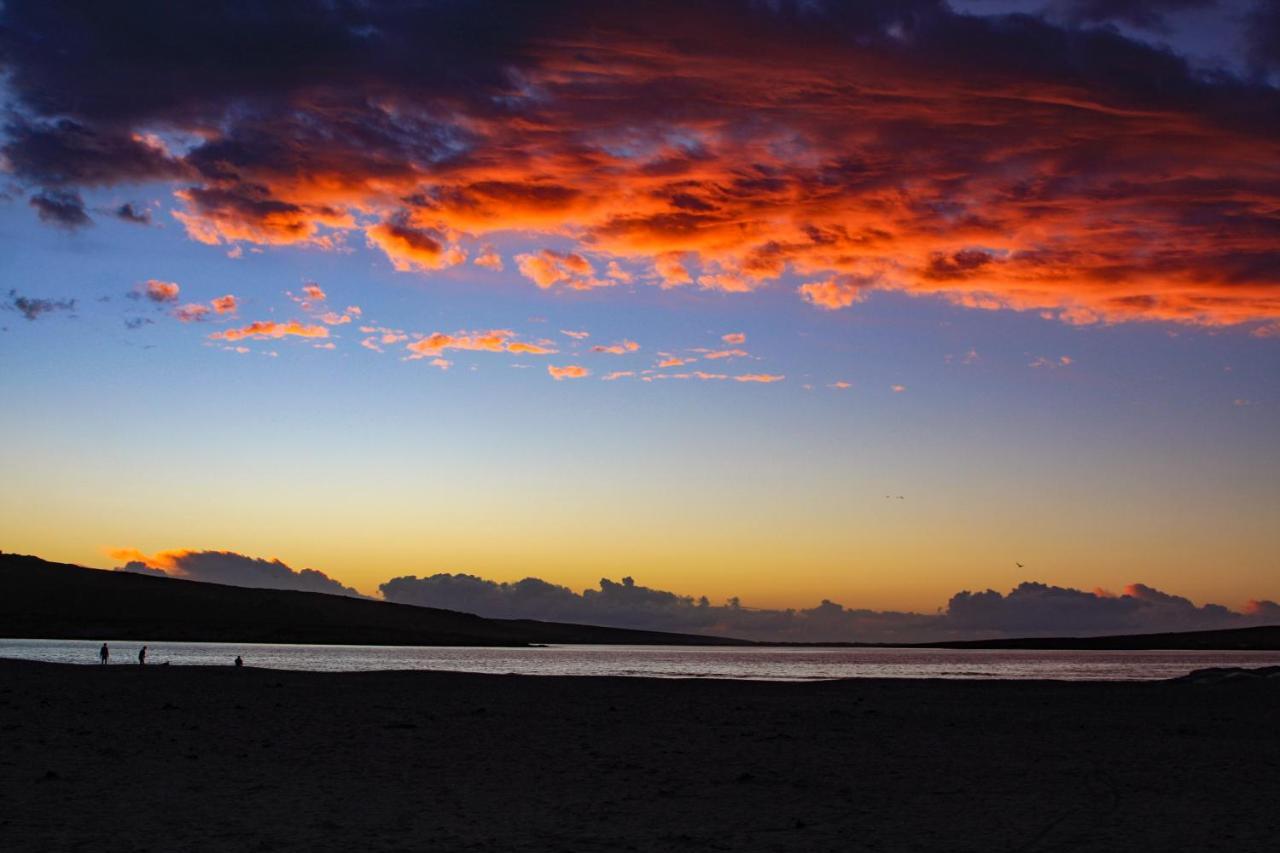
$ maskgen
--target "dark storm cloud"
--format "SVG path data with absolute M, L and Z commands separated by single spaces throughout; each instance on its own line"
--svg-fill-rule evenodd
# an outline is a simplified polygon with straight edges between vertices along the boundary
M 359 597 L 359 593 L 354 589 L 343 585 L 322 572 L 310 569 L 295 570 L 278 560 L 269 560 L 250 557 L 232 552 L 179 550 L 162 552 L 149 556 L 131 549 L 112 551 L 112 556 L 129 561 L 116 569 L 121 571 L 160 575 L 234 586 L 298 590 Z
M 1270 0 L 1258 0 L 1248 18 L 1246 29 L 1248 36 L 1251 60 L 1257 67 L 1274 71 L 1280 69 L 1280 4 Z
M 22 314 L 28 321 L 34 321 L 43 315 L 61 311 L 71 311 L 75 309 L 76 299 L 52 299 L 36 298 L 23 296 L 11 289 L 8 293 L 8 301 L 4 307 L 9 310 L 15 310 Z
M 112 127 L 96 128 L 83 123 L 67 119 L 36 123 L 18 119 L 5 126 L 7 140 L 3 150 L 16 173 L 29 181 L 50 187 L 67 186 L 89 187 L 180 176 L 185 166 L 171 158 L 155 143 L 150 144 Z
M 28 202 L 36 211 L 41 220 L 54 225 L 68 229 L 74 229 L 89 225 L 92 221 L 86 212 L 82 198 L 77 192 L 47 190 L 33 195 Z
M 1240 613 L 1215 604 L 1198 606 L 1188 600 L 1136 583 L 1117 595 L 1026 582 L 1005 594 L 994 591 L 957 593 L 937 615 L 851 608 L 826 600 L 809 609 L 754 609 L 732 600 L 723 605 L 638 585 L 629 577 L 620 583 L 602 578 L 599 588 L 578 592 L 531 577 L 515 583 L 501 583 L 466 574 L 439 574 L 427 577 L 401 576 L 382 584 L 379 589 L 388 601 L 471 612 L 485 617 L 575 622 L 637 629 L 703 633 L 775 641 L 907 642 L 1028 636 L 1090 635 L 1215 629 L 1280 622 L 1280 605 L 1268 601 L 1252 602 Z
M 525 41 L 535 21 L 556 19 L 569 9 L 518 2 L 351 2 L 323 0 L 233 1 L 208 4 L 142 0 L 119 5 L 83 0 L 8 0 L 5 5 L 0 57 L 13 73 L 12 85 L 32 111 L 46 116 L 69 115 L 116 128 L 156 117 L 187 124 L 222 114 L 234 104 L 248 115 L 286 111 L 292 99 L 337 90 L 374 97 L 397 89 L 460 99 L 481 98 L 510 86 L 505 67 L 522 62 Z
M 1123 22 L 1139 28 L 1158 30 L 1164 29 L 1166 16 L 1171 13 L 1192 9 L 1202 9 L 1218 5 L 1218 0 L 1057 0 L 1050 8 L 1072 23 L 1092 23 Z

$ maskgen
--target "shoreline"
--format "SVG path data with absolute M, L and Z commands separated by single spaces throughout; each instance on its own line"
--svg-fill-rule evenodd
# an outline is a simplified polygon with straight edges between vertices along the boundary
M 1157 679 L 1089 679 L 1011 678 L 964 676 L 936 676 L 902 677 L 869 676 L 812 678 L 759 678 L 705 675 L 643 675 L 492 672 L 464 670 L 409 668 L 333 670 L 270 667 L 247 664 L 237 667 L 233 664 L 150 662 L 142 666 L 127 659 L 109 663 L 46 661 L 0 655 L 0 674 L 10 665 L 75 669 L 147 671 L 230 671 L 284 674 L 303 674 L 330 677 L 422 674 L 428 676 L 460 676 L 503 679 L 515 678 L 579 680 L 616 680 L 651 682 L 723 682 L 753 684 L 824 684 L 839 683 L 862 684 L 954 684 L 958 683 L 993 684 L 1152 685 L 1243 679 L 1275 680 L 1280 683 L 1280 666 L 1268 665 L 1253 667 L 1208 667 L 1189 671 L 1183 675 Z
M 845 679 L 806 683 L 602 676 L 515 676 L 433 671 L 325 672 L 208 666 L 101 666 L 0 660 L 0 848 L 7 850 L 491 850 L 495 851 L 876 850 L 1270 850 L 1280 830 L 1279 681 L 1191 683 Z
M 559 645 L 537 649 L 501 650 L 486 648 L 327 646 L 173 643 L 150 640 L 147 666 L 229 666 L 240 656 L 249 667 L 286 671 L 345 672 L 428 671 L 580 677 L 614 675 L 635 678 L 793 682 L 882 679 L 1003 681 L 1148 682 L 1181 678 L 1202 669 L 1223 667 L 1245 669 L 1280 665 L 1280 653 L 1272 651 L 1218 652 L 1210 651 L 1008 650 L 780 649 L 721 650 L 678 646 Z M 99 666 L 97 641 L 26 640 L 0 640 L 0 658 Z M 142 643 L 111 643 L 112 666 L 135 666 L 136 653 Z

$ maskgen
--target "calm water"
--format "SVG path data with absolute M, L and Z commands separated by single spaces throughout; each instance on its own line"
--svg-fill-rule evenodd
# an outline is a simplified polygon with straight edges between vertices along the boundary
M 968 650 L 712 648 L 674 646 L 593 646 L 567 645 L 527 649 L 185 643 L 149 642 L 149 663 L 183 665 L 230 665 L 238 653 L 249 666 L 318 671 L 441 670 L 499 674 L 616 676 L 749 679 L 798 681 L 864 677 L 924 678 L 1100 680 L 1149 680 L 1176 677 L 1204 667 L 1280 665 L 1280 652 L 1107 652 Z M 0 639 L 0 657 L 96 665 L 99 642 L 91 641 Z M 134 664 L 141 642 L 112 643 L 113 665 Z

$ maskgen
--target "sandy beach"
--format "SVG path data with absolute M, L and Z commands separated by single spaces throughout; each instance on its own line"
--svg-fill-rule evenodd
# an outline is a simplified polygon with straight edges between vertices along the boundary
M 7 851 L 437 850 L 552 851 L 637 850 L 934 850 L 959 851 L 1270 850 L 1280 832 L 1280 692 L 1275 682 L 1204 685 L 862 681 L 800 684 L 489 676 L 425 673 L 324 674 L 226 668 L 64 666 L 0 660 L 0 847 Z

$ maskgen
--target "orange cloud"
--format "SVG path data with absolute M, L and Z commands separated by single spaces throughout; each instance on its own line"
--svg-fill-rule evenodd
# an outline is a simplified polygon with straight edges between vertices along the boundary
M 689 380 L 712 381 L 726 380 L 730 377 L 726 374 L 713 373 L 701 371 L 694 371 L 692 372 L 671 374 L 651 373 L 642 377 L 644 381 L 663 380 Z
M 780 382 L 785 379 L 785 376 L 772 374 L 745 374 L 735 376 L 734 379 L 739 382 L 770 383 Z
M 138 562 L 149 568 L 165 571 L 172 570 L 186 557 L 199 552 L 186 549 L 177 549 L 157 552 L 149 556 L 137 549 L 131 548 L 106 548 L 106 552 L 109 557 L 124 562 Z
M 594 278 L 594 267 L 584 256 L 573 252 L 563 253 L 548 249 L 544 249 L 535 254 L 521 254 L 516 256 L 517 266 L 521 274 L 533 281 L 539 287 L 545 289 L 560 285 L 577 290 L 584 290 L 610 286 L 616 282 L 605 279 Z
M 606 276 L 621 283 L 629 283 L 633 281 L 634 276 L 629 272 L 621 268 L 616 260 L 610 260 L 607 267 Z
M 582 340 L 589 337 L 589 333 L 585 331 L 561 330 L 561 334 L 565 335 L 575 340 Z
M 169 282 L 153 279 L 144 282 L 142 293 L 151 301 L 162 303 L 176 301 L 180 291 L 180 286 L 174 282 Z
M 559 352 L 555 349 L 544 345 L 525 342 L 511 342 L 506 346 L 508 352 L 537 355 L 554 354 Z
M 550 376 L 558 382 L 564 379 L 583 378 L 590 375 L 590 370 L 580 365 L 570 365 L 560 366 L 548 365 L 547 370 Z
M 745 343 L 746 339 L 746 335 L 743 333 L 729 333 L 721 336 L 721 338 L 724 343 L 731 345 L 741 345 Z
M 661 369 L 665 368 L 682 366 L 695 359 L 685 359 L 675 356 L 671 356 L 660 360 L 657 366 Z
M 641 348 L 638 343 L 630 340 L 624 340 L 618 343 L 610 345 L 597 345 L 592 347 L 592 352 L 605 354 L 622 355 L 637 351 Z
M 238 300 L 234 295 L 229 294 L 213 299 L 210 304 L 216 313 L 221 314 L 234 313 L 238 307 Z
M 502 258 L 492 247 L 486 246 L 481 251 L 475 258 L 473 262 L 476 265 L 496 272 L 500 272 L 504 270 L 504 263 Z
M 350 212 L 328 204 L 296 204 L 273 197 L 269 188 L 261 184 L 249 185 L 232 183 L 225 186 L 194 187 L 173 192 L 185 207 L 172 212 L 192 239 L 209 245 L 228 244 L 240 241 L 270 245 L 307 244 L 323 248 L 336 248 L 337 242 L 332 235 L 321 233 L 324 228 L 339 232 L 354 228 L 356 223 Z
M 825 280 L 803 284 L 797 289 L 802 297 L 814 305 L 830 310 L 834 310 L 847 307 L 864 299 L 867 291 L 867 284 L 850 276 L 837 276 Z
M 232 342 L 248 338 L 273 338 L 277 339 L 289 336 L 308 338 L 328 338 L 329 330 L 323 326 L 302 324 L 296 321 L 281 323 L 270 321 L 257 321 L 238 329 L 229 329 L 211 334 L 209 338 L 223 340 Z
M 445 350 L 481 351 L 539 355 L 556 353 L 555 349 L 543 343 L 532 343 L 515 340 L 515 332 L 503 328 L 485 331 L 461 332 L 451 334 L 436 332 L 409 343 L 406 347 L 413 354 L 411 358 L 437 356 Z M 392 342 L 385 334 L 382 339 L 386 343 Z
M 698 277 L 698 285 L 706 289 L 731 293 L 747 293 L 763 285 L 763 281 L 737 272 L 719 272 L 705 274 Z
M 746 357 L 750 354 L 746 351 L 741 349 L 734 348 L 723 350 L 706 352 L 704 355 L 705 358 L 714 360 L 719 359 Z
M 370 244 L 382 250 L 397 271 L 406 272 L 434 270 L 456 265 L 466 260 L 466 254 L 459 247 L 446 245 L 444 235 L 436 229 L 414 227 L 401 218 L 368 227 L 365 232 Z
M 658 254 L 653 260 L 654 269 L 660 280 L 660 286 L 664 289 L 691 284 L 693 280 L 692 274 L 683 259 L 680 252 Z

